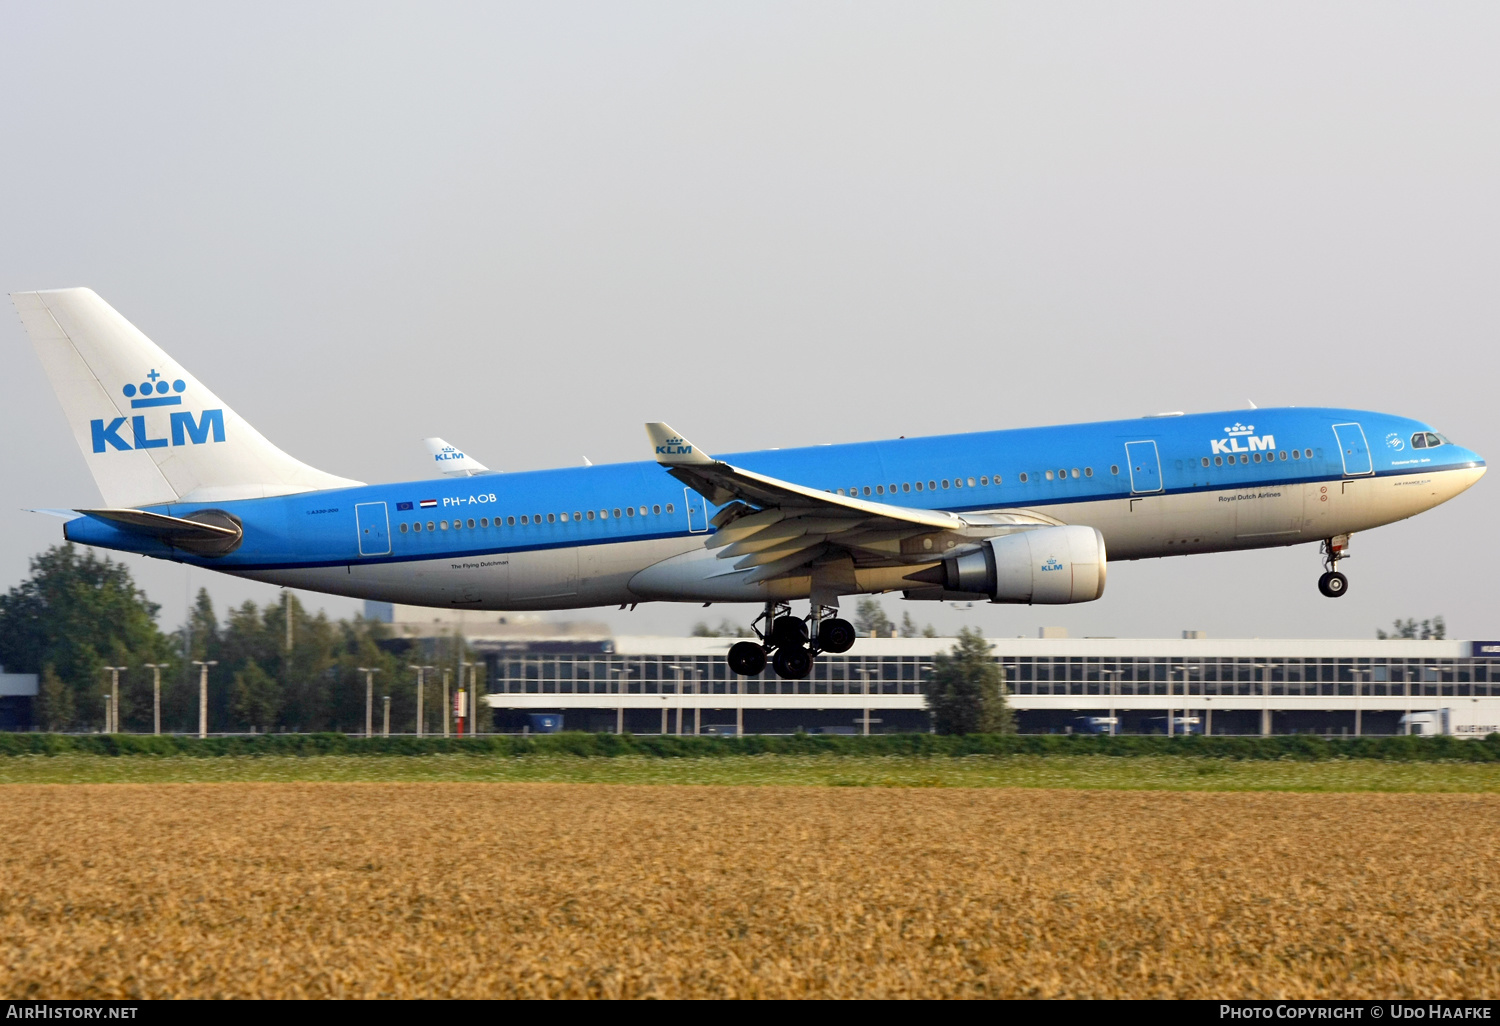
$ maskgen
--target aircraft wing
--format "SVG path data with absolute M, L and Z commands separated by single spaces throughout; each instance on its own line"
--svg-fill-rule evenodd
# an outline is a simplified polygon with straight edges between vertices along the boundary
M 811 488 L 737 467 L 703 453 L 666 424 L 658 422 L 645 425 L 658 463 L 713 504 L 726 507 L 713 518 L 717 531 L 705 543 L 727 561 L 726 574 L 750 570 L 746 583 L 770 579 L 842 550 L 860 565 L 892 565 L 929 563 L 979 539 L 1013 531 L 1053 525 L 1057 522 L 1024 512 L 964 516 L 944 511 L 903 507 Z

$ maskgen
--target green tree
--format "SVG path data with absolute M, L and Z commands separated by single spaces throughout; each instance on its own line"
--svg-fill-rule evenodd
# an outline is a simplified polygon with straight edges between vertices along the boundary
M 45 730 L 54 732 L 65 730 L 73 724 L 76 713 L 76 700 L 74 690 L 59 677 L 51 665 L 47 664 L 43 669 L 39 687 L 37 716 Z
M 882 605 L 877 599 L 867 597 L 859 601 L 856 606 L 854 624 L 857 633 L 863 637 L 875 636 L 880 637 L 889 637 L 896 628 L 885 612 Z
M 275 725 L 282 700 L 282 690 L 277 681 L 264 671 L 255 661 L 251 660 L 244 667 L 234 674 L 230 690 L 230 711 L 241 728 L 259 728 L 263 733 L 267 728 Z
M 1377 628 L 1376 634 L 1377 639 L 1444 640 L 1446 636 L 1446 625 L 1443 616 L 1439 615 L 1429 620 L 1419 622 L 1412 618 L 1406 620 L 1396 619 L 1393 623 L 1393 629 L 1391 634 Z
M 928 637 L 937 637 L 936 632 L 930 623 L 919 628 L 909 612 L 904 612 L 898 634 L 903 638 Z
M 102 667 L 107 664 L 135 667 L 146 661 L 164 661 L 172 646 L 155 623 L 159 608 L 137 589 L 125 564 L 104 558 L 69 543 L 52 547 L 32 559 L 29 577 L 0 598 L 0 663 L 18 672 L 40 673 L 48 664 L 73 692 L 75 722 L 98 726 L 103 724 Z M 128 723 L 133 710 L 130 694 L 122 691 L 122 718 Z
M 943 734 L 1014 733 L 1016 729 L 1014 715 L 1008 704 L 1003 673 L 993 656 L 990 646 L 978 629 L 964 628 L 959 633 L 952 651 L 934 656 L 933 668 L 928 684 L 926 703 L 936 731 Z

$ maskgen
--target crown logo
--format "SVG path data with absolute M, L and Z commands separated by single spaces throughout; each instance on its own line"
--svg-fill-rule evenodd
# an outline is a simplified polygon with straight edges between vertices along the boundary
M 1254 425 L 1244 425 L 1237 422 L 1232 426 L 1224 428 L 1226 434 L 1232 436 L 1248 436 L 1254 433 Z
M 186 389 L 186 382 L 180 378 L 169 382 L 153 368 L 145 376 L 141 384 L 127 383 L 122 388 L 123 395 L 131 401 L 131 409 L 182 405 L 181 395 Z

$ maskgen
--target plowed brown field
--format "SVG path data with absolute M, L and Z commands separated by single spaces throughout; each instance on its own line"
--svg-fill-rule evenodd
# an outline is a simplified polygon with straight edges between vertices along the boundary
M 11 997 L 318 996 L 896 996 L 1493 997 L 1500 992 L 1500 797 L 1487 795 L 1285 794 L 416 783 L 6 786 L 0 806 L 0 995 Z

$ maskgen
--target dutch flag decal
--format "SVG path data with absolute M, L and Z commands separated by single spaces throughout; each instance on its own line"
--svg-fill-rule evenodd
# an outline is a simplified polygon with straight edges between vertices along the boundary
M 436 507 L 438 503 L 436 499 L 426 499 L 422 500 L 421 499 L 419 504 L 422 509 Z

